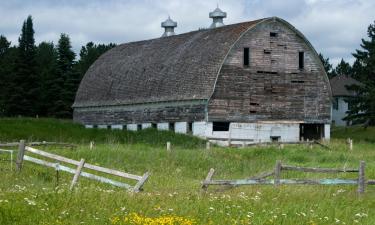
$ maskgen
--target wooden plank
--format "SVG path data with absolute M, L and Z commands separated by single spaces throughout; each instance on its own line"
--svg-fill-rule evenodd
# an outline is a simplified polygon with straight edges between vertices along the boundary
M 261 173 L 258 175 L 256 175 L 252 177 L 247 178 L 250 179 L 256 179 L 260 180 L 258 179 L 263 179 L 270 176 L 272 176 L 276 173 L 274 171 L 270 171 L 268 172 Z
M 299 179 L 279 179 L 279 184 L 301 185 L 307 184 L 316 185 L 339 185 L 343 184 L 348 185 L 355 185 L 359 182 L 357 180 L 343 179 L 321 179 L 317 180 Z M 213 180 L 202 183 L 205 185 L 232 185 L 236 186 L 241 185 L 275 185 L 275 180 L 257 179 L 241 179 L 237 180 Z
M 314 141 L 314 143 L 324 148 L 329 149 L 331 148 L 329 147 L 328 146 L 321 143 L 317 141 Z
M 85 160 L 83 159 L 81 159 L 77 168 L 75 174 L 71 183 L 70 190 L 73 190 L 74 187 L 76 183 L 77 183 L 82 170 L 85 163 Z
M 282 170 L 298 171 L 305 172 L 323 173 L 332 173 L 349 172 L 358 172 L 358 169 L 350 169 L 342 168 L 344 169 L 326 168 L 318 168 L 306 167 L 302 167 L 286 165 L 282 165 Z
M 18 172 L 19 171 L 22 169 L 22 165 L 25 151 L 25 141 L 23 140 L 22 139 L 19 143 L 19 149 L 17 158 L 16 162 L 16 166 Z
M 141 178 L 135 186 L 134 185 L 133 191 L 137 193 L 137 192 L 141 191 L 144 184 L 147 180 L 150 175 L 150 174 L 151 173 L 147 172 L 142 176 L 142 180 Z
M 143 178 L 140 176 L 127 173 L 115 170 L 102 167 L 86 163 L 85 162 L 84 168 L 90 169 L 105 173 L 131 179 L 139 180 Z M 63 162 L 72 164 L 77 166 L 79 165 L 79 161 L 74 160 L 61 156 L 35 149 L 27 146 L 26 150 L 32 153 L 40 155 L 49 158 Z
M 277 160 L 275 167 L 274 176 L 275 174 L 275 181 L 274 183 L 276 186 L 280 184 L 281 170 L 282 167 L 281 162 L 280 160 Z
M 205 179 L 202 184 L 201 188 L 204 190 L 207 190 L 208 186 L 207 184 L 206 186 L 206 183 L 211 182 L 212 176 L 214 175 L 215 171 L 213 168 L 211 168 L 208 173 Z
M 42 165 L 54 168 L 57 170 L 59 170 L 74 174 L 75 174 L 76 170 L 65 166 L 59 165 L 59 163 L 53 163 L 38 159 L 25 155 L 24 158 L 24 160 L 36 163 Z M 107 183 L 115 186 L 123 188 L 129 189 L 133 188 L 131 186 L 125 183 L 120 182 L 116 181 L 103 177 L 85 172 L 81 172 L 81 176 L 91 179 L 96 180 L 103 183 Z
M 365 192 L 365 163 L 364 161 L 360 161 L 359 171 L 358 176 L 358 190 L 357 190 L 359 194 L 361 194 Z

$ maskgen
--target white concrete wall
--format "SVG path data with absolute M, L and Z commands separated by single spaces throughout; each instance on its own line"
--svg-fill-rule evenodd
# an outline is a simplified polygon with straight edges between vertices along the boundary
M 122 130 L 123 129 L 123 125 L 111 125 L 111 129 L 115 129 Z
M 92 125 L 85 125 L 85 128 L 91 129 L 95 126 Z
M 193 127 L 192 131 L 193 129 L 193 135 L 201 137 L 205 137 L 207 136 L 206 132 L 207 126 L 207 122 L 201 121 L 203 122 L 193 122 L 192 129 Z M 212 132 L 212 129 L 211 130 Z
M 128 124 L 127 126 L 127 130 L 133 131 L 137 131 L 137 126 L 139 125 L 135 124 Z
M 329 140 L 330 138 L 330 129 L 331 125 L 329 124 L 325 124 L 324 127 L 324 139 Z
M 142 125 L 142 129 L 152 128 L 150 127 L 152 127 L 152 123 L 143 123 Z
M 348 107 L 348 103 L 344 101 L 344 98 L 342 97 L 338 97 L 338 108 L 337 110 L 333 108 L 333 103 L 331 107 L 332 109 L 332 121 L 334 121 L 334 124 L 338 126 L 346 126 L 346 121 L 342 120 L 343 118 L 347 116 Z
M 175 125 L 175 132 L 177 133 L 181 133 L 186 134 L 187 132 L 188 127 L 188 123 L 186 122 L 176 122 Z
M 158 123 L 157 125 L 157 129 L 160 130 L 169 130 L 169 123 Z
M 98 128 L 101 129 L 107 129 L 109 127 L 106 125 L 98 125 Z

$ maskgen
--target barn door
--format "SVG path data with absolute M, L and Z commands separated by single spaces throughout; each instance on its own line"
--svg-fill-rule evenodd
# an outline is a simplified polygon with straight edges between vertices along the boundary
M 307 140 L 307 139 L 312 140 L 318 140 L 323 138 L 324 136 L 324 124 L 300 124 L 300 139 Z

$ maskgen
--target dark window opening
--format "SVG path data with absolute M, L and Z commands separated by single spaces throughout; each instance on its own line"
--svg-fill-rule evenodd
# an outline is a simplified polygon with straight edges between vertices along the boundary
M 304 52 L 299 52 L 299 69 L 304 69 Z
M 123 130 L 127 130 L 127 125 L 123 125 Z
M 171 131 L 175 131 L 175 123 L 169 123 L 169 130 Z
M 338 98 L 334 98 L 333 101 L 333 108 L 334 110 L 338 110 L 339 104 Z
M 249 66 L 250 61 L 249 48 L 244 48 L 243 63 L 244 66 Z
M 270 32 L 270 37 L 277 37 L 278 35 L 278 33 L 274 32 Z
M 271 141 L 274 142 L 279 142 L 281 138 L 280 136 L 270 136 Z
M 193 123 L 191 122 L 189 122 L 188 125 L 187 133 L 190 134 L 194 133 L 193 132 Z
M 140 131 L 138 130 L 142 130 L 142 125 L 140 124 L 137 125 L 137 130 Z
M 301 139 L 305 140 L 309 139 L 310 140 L 318 140 L 324 137 L 324 124 L 300 124 L 300 135 Z
M 259 103 L 257 103 L 251 102 L 250 105 L 253 106 L 259 106 Z
M 98 128 L 98 125 L 93 125 L 93 128 L 96 128 L 94 129 Z
M 250 114 L 256 114 L 257 112 L 258 111 L 252 110 L 250 110 Z
M 111 129 L 111 125 L 107 125 L 107 129 Z
M 264 54 L 271 54 L 271 50 L 264 50 Z
M 304 83 L 304 81 L 300 80 L 292 80 L 291 83 Z
M 152 128 L 157 129 L 157 124 L 156 123 L 152 123 L 151 126 Z
M 229 129 L 230 123 L 228 122 L 213 122 L 213 131 L 229 131 Z

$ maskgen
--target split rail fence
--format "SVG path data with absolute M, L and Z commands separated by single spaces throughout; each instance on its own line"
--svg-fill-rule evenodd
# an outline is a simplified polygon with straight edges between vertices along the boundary
M 365 180 L 365 162 L 361 161 L 358 169 L 349 169 L 323 168 L 301 167 L 296 166 L 284 165 L 278 160 L 273 171 L 265 172 L 253 177 L 243 179 L 231 180 L 212 180 L 215 170 L 211 168 L 202 184 L 202 189 L 207 190 L 208 186 L 213 185 L 227 185 L 231 186 L 248 185 L 273 185 L 277 186 L 282 184 L 289 185 L 347 185 L 358 185 L 358 193 L 364 193 L 366 184 L 369 185 L 375 185 L 375 180 Z M 281 171 L 295 171 L 317 173 L 358 173 L 358 179 L 281 179 Z M 265 179 L 273 176 L 275 179 Z
M 86 163 L 84 159 L 78 161 L 71 159 L 58 155 L 43 151 L 27 146 L 25 146 L 25 142 L 21 140 L 19 144 L 19 149 L 17 158 L 16 163 L 17 170 L 19 171 L 22 169 L 23 161 L 29 161 L 44 166 L 53 168 L 57 171 L 63 171 L 74 174 L 73 180 L 72 180 L 70 188 L 72 190 L 78 181 L 80 175 L 81 176 L 101 182 L 110 184 L 119 187 L 127 189 L 132 191 L 137 192 L 141 191 L 143 186 L 147 180 L 150 174 L 147 172 L 141 176 L 123 172 L 121 171 L 106 168 Z M 137 181 L 136 185 L 132 186 L 126 183 L 121 182 L 110 179 L 105 177 L 82 171 L 84 168 L 124 178 L 135 180 Z M 37 158 L 32 157 L 24 154 L 30 153 L 50 159 L 57 161 L 57 163 L 50 162 Z M 77 166 L 77 168 L 75 169 L 62 165 L 59 162 L 65 163 Z

